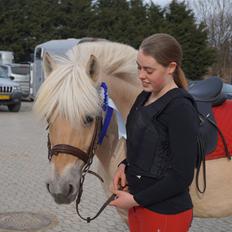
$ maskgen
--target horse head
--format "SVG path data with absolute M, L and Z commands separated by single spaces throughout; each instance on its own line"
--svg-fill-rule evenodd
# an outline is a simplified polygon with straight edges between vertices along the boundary
M 48 122 L 48 141 L 50 153 L 51 173 L 47 183 L 47 189 L 57 203 L 70 203 L 75 199 L 79 189 L 81 174 L 83 168 L 91 151 L 91 145 L 94 141 L 93 134 L 96 133 L 96 124 L 97 118 L 100 114 L 101 98 L 99 94 L 97 81 L 95 78 L 98 71 L 96 58 L 91 54 L 86 64 L 78 64 L 74 61 L 73 52 L 66 58 L 57 57 L 54 59 L 46 53 L 44 60 L 45 74 L 45 81 L 41 87 L 35 105 L 35 110 Z M 80 155 L 76 154 L 75 148 L 79 151 Z

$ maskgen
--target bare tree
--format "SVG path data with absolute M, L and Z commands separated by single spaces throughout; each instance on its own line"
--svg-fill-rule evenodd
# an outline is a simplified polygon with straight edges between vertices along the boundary
M 198 19 L 202 22 L 204 22 L 207 27 L 209 44 L 216 49 L 217 53 L 217 61 L 212 68 L 212 74 L 221 76 L 226 82 L 232 83 L 232 22 L 232 0 L 187 0 L 191 8 L 193 8 L 195 12 Z

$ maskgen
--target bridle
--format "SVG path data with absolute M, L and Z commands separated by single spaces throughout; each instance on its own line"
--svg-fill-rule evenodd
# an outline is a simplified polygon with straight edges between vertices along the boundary
M 101 130 L 102 126 L 102 117 L 97 115 L 96 119 L 94 131 L 90 146 L 89 147 L 88 151 L 86 152 L 76 147 L 70 145 L 64 144 L 57 144 L 53 146 L 51 144 L 50 138 L 48 132 L 48 139 L 47 143 L 48 153 L 48 158 L 50 162 L 51 160 L 54 155 L 58 155 L 60 153 L 64 153 L 70 155 L 72 155 L 76 157 L 84 162 L 84 166 L 82 167 L 79 191 L 77 195 L 76 202 L 76 211 L 80 218 L 84 220 L 88 223 L 98 217 L 100 214 L 110 202 L 114 199 L 116 195 L 112 194 L 102 206 L 95 216 L 91 218 L 90 217 L 84 218 L 84 217 L 80 215 L 79 208 L 78 208 L 81 198 L 83 191 L 83 186 L 86 174 L 88 173 L 92 174 L 96 176 L 103 182 L 104 182 L 102 178 L 96 173 L 90 170 L 89 170 L 93 160 L 98 143 L 98 136 Z
M 90 161 L 90 159 L 93 159 L 97 145 L 97 137 L 101 128 L 101 117 L 97 116 L 99 117 L 96 117 L 96 121 L 95 125 L 94 132 L 88 151 L 86 152 L 76 147 L 70 145 L 64 144 L 57 144 L 53 146 L 51 146 L 51 144 L 49 134 L 48 135 L 48 140 L 47 144 L 48 150 L 48 158 L 50 162 L 53 156 L 54 155 L 58 155 L 59 153 L 63 153 L 67 154 L 72 155 L 83 161 L 85 164 L 86 166 Z

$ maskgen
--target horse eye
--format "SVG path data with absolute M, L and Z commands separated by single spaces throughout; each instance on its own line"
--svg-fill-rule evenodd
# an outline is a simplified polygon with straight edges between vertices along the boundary
M 94 119 L 92 118 L 94 117 L 88 116 L 87 115 L 84 121 L 84 124 L 88 124 L 92 123 Z

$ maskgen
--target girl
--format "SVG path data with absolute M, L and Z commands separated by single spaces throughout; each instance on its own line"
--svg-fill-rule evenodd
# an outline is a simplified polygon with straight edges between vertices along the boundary
M 193 100 L 186 90 L 187 84 L 184 74 L 181 68 L 182 52 L 181 47 L 175 38 L 167 34 L 154 34 L 143 41 L 138 52 L 137 61 L 139 76 L 143 89 L 142 93 L 138 96 L 128 116 L 126 125 L 127 131 L 127 154 L 126 158 L 119 166 L 114 177 L 114 187 L 117 197 L 110 204 L 120 208 L 129 209 L 128 216 L 129 227 L 131 232 L 187 232 L 191 226 L 193 205 L 189 193 L 189 187 L 193 179 L 194 173 L 194 166 L 197 153 L 197 137 L 199 121 L 193 104 Z M 119 191 L 119 186 L 125 187 L 128 183 L 128 191 Z

